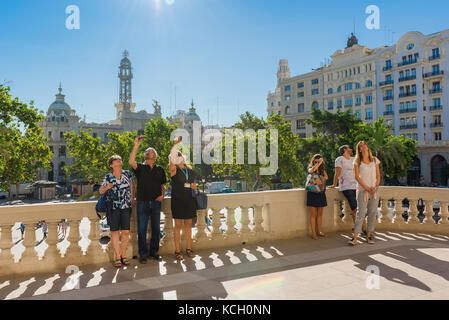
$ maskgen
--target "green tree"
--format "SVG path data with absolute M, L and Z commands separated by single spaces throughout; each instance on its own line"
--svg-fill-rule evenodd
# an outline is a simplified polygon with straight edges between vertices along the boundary
M 47 140 L 42 133 L 42 129 L 38 125 L 39 121 L 43 120 L 43 116 L 38 114 L 38 110 L 34 106 L 32 100 L 29 105 L 19 101 L 17 97 L 13 99 L 10 93 L 10 88 L 0 84 L 0 178 L 1 188 L 5 190 L 9 189 L 11 185 L 16 185 L 16 191 L 21 183 L 31 182 L 35 179 L 37 170 L 40 168 L 50 169 L 50 161 L 53 156 L 47 144 Z
M 368 145 L 372 151 L 372 152 L 381 162 L 380 166 L 381 172 L 382 184 L 385 176 L 388 178 L 407 176 L 407 171 L 410 167 L 413 161 L 417 156 L 416 141 L 410 138 L 406 138 L 401 135 L 396 137 L 391 134 L 391 130 L 386 124 L 382 117 L 373 124 L 374 125 L 364 123 L 359 126 L 355 136 L 355 141 L 359 141 L 364 140 Z

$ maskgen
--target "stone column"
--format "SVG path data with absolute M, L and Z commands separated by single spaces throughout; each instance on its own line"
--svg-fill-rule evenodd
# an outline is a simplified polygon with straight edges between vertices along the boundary
M 265 232 L 262 226 L 262 224 L 264 220 L 262 214 L 263 206 L 259 205 L 255 205 L 253 208 L 253 212 L 254 220 L 255 227 L 252 232 L 258 234 L 264 233 Z
M 448 221 L 449 216 L 448 207 L 448 201 L 441 201 L 440 204 L 440 211 L 439 213 L 440 219 L 438 222 L 438 224 L 442 224 L 446 225 L 449 224 L 449 219 Z
M 342 218 L 342 222 L 345 224 L 354 224 L 354 222 L 352 218 L 352 211 L 350 207 L 349 202 L 345 198 L 343 207 L 344 217 Z
M 197 222 L 196 226 L 197 228 L 197 232 L 194 237 L 195 241 L 199 243 L 208 239 L 208 237 L 205 231 L 206 225 L 205 219 L 208 209 L 203 209 L 205 210 L 198 210 L 197 213 Z
M 434 215 L 433 206 L 433 200 L 425 200 L 425 208 L 424 212 L 425 218 L 423 222 L 423 224 L 435 224 L 435 222 L 432 217 Z
M 409 208 L 408 215 L 409 217 L 407 223 L 410 224 L 420 224 L 418 217 L 417 218 L 419 211 L 418 213 L 417 206 L 417 200 L 415 199 L 409 199 Z
M 48 231 L 46 242 L 48 246 L 47 250 L 45 252 L 45 256 L 42 258 L 46 259 L 51 258 L 56 258 L 54 259 L 61 257 L 61 255 L 57 245 L 59 242 L 57 230 L 59 221 L 61 220 L 50 220 L 49 222 L 45 221 L 47 224 L 47 228 L 48 226 L 47 233 Z
M 35 233 L 33 229 L 34 224 L 31 222 L 23 222 L 23 223 L 26 227 L 24 237 L 23 243 L 22 243 L 25 248 L 25 250 L 22 254 L 21 260 L 26 261 L 28 261 L 33 260 L 38 261 L 38 257 L 37 253 L 34 249 L 36 240 Z
M 70 246 L 67 248 L 66 255 L 70 257 L 81 257 L 83 254 L 80 247 L 78 243 L 81 239 L 79 228 L 79 225 L 81 221 L 81 220 L 76 219 L 78 220 L 71 220 L 70 223 L 70 230 L 69 235 L 67 240 L 70 242 Z
M 394 223 L 397 224 L 403 224 L 405 223 L 403 218 L 402 215 L 403 211 L 402 210 L 402 200 L 397 198 L 394 198 L 394 204 L 395 202 L 394 211 Z
M 380 223 L 382 224 L 386 224 L 390 222 L 392 222 L 391 221 L 388 216 L 389 213 L 388 200 L 387 198 L 382 198 L 381 201 L 381 210 Z
M 216 208 L 211 208 L 213 212 L 212 217 L 212 226 L 213 228 L 212 235 L 211 235 L 214 240 L 216 240 L 223 237 L 223 235 L 221 231 L 220 230 L 221 224 L 220 213 L 220 209 Z
M 236 235 L 237 237 L 237 232 L 234 228 L 234 221 L 235 209 L 237 208 L 231 207 L 226 207 L 227 212 L 226 221 L 227 229 L 225 235 L 228 238 L 234 238 Z

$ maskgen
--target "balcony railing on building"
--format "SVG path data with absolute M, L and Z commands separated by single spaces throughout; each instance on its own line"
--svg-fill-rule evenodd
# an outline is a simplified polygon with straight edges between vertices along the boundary
M 429 110 L 432 111 L 438 111 L 443 109 L 443 106 L 441 105 L 433 105 L 435 106 L 430 106 Z
M 349 104 L 345 104 L 344 107 L 347 108 L 351 107 L 354 105 L 351 103 Z
M 443 123 L 431 123 L 430 126 L 432 128 L 439 128 L 443 127 Z
M 427 73 L 425 73 L 423 77 L 426 78 L 440 76 L 444 75 L 444 70 L 438 70 L 440 71 L 435 71 Z
M 442 93 L 442 89 L 440 88 L 435 88 L 437 89 L 433 89 L 429 90 L 429 94 L 437 94 Z
M 388 71 L 392 69 L 392 65 L 388 65 L 384 67 L 383 66 L 383 71 Z
M 398 67 L 400 67 L 416 63 L 420 60 L 417 58 L 413 58 L 415 59 L 411 59 L 404 61 L 403 61 L 400 63 L 398 63 Z
M 408 113 L 412 113 L 417 112 L 417 108 L 410 108 L 406 109 L 400 109 L 399 112 L 401 114 Z
M 383 99 L 385 101 L 389 100 L 393 100 L 393 96 L 384 96 Z
M 394 115 L 394 111 L 392 110 L 388 110 L 390 111 L 385 111 L 384 110 L 383 115 L 386 116 Z
M 440 54 L 437 54 L 429 57 L 429 61 L 433 61 L 439 59 L 440 59 Z
M 407 76 L 399 78 L 399 82 L 407 81 L 411 80 L 415 80 L 416 79 L 416 75 L 409 75 L 411 76 Z
M 417 129 L 418 125 L 416 124 L 408 124 L 404 125 L 400 125 L 400 130 L 406 130 L 413 129 Z
M 410 97 L 415 96 L 418 94 L 415 92 L 408 92 L 404 93 L 401 93 L 399 94 L 399 98 Z
M 386 81 L 380 82 L 379 85 L 380 86 L 393 85 L 394 84 L 394 80 L 388 80 Z

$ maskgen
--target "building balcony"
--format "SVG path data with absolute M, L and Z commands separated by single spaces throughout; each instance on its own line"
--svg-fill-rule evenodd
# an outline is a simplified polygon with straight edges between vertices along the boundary
M 386 71 L 392 70 L 392 65 L 388 66 L 383 67 L 383 71 L 385 72 Z
M 408 92 L 404 93 L 401 93 L 399 94 L 399 98 L 412 97 L 417 95 L 417 93 L 415 92 Z
M 431 111 L 439 111 L 443 110 L 443 106 L 442 105 L 439 105 L 435 106 L 430 106 L 429 109 Z
M 429 58 L 429 62 L 432 61 L 433 61 L 437 60 L 441 58 L 440 54 L 438 54 L 436 55 L 430 56 Z
M 401 114 L 409 113 L 413 113 L 417 112 L 417 108 L 412 108 L 408 109 L 400 109 L 399 112 Z
M 437 77 L 445 75 L 444 74 L 444 70 L 439 70 L 441 71 L 437 71 L 426 73 L 422 76 L 425 78 Z
M 394 115 L 394 111 L 384 111 L 383 114 L 385 116 L 390 116 Z
M 373 101 L 367 101 L 366 100 L 365 105 L 368 105 L 373 104 Z
M 389 85 L 393 85 L 394 84 L 394 80 L 389 80 L 381 82 L 379 84 L 380 87 Z
M 400 125 L 400 130 L 404 130 L 417 129 L 418 125 L 416 124 L 407 124 L 405 125 Z
M 413 76 L 408 76 L 400 78 L 399 77 L 399 82 L 410 81 L 410 80 L 414 80 L 416 79 L 416 75 L 411 75 Z
M 356 102 L 355 106 L 361 106 L 361 102 Z
M 440 88 L 436 88 L 438 89 L 433 89 L 429 90 L 429 94 L 438 94 L 442 93 L 442 89 Z
M 393 96 L 384 96 L 383 99 L 384 101 L 393 100 Z
M 353 106 L 353 104 L 345 104 L 344 106 L 345 108 L 349 108 Z
M 310 239 L 306 191 L 302 189 L 216 195 L 209 195 L 209 210 L 198 210 L 198 224 L 192 231 L 193 248 L 198 256 L 194 259 L 186 259 L 181 263 L 174 261 L 173 228 L 169 197 L 163 201 L 161 224 L 164 232 L 159 251 L 163 261 L 144 265 L 131 258 L 138 255 L 135 208 L 131 218 L 131 232 L 127 255 L 131 263 L 129 267 L 118 269 L 112 267 L 113 255 L 110 243 L 100 245 L 99 222 L 95 212 L 95 202 L 9 206 L 0 207 L 0 225 L 2 229 L 0 263 L 0 299 L 76 300 L 81 299 L 150 299 L 154 300 L 171 299 L 187 300 L 194 299 L 254 299 L 269 300 L 283 292 L 289 299 L 306 299 L 311 290 L 298 290 L 305 287 L 313 288 L 324 282 L 328 285 L 318 293 L 328 292 L 328 298 L 356 299 L 372 297 L 373 291 L 368 288 L 362 292 L 353 288 L 365 288 L 367 265 L 379 266 L 382 286 L 378 291 L 380 298 L 393 291 L 396 297 L 406 300 L 414 295 L 424 298 L 428 295 L 449 296 L 449 289 L 428 276 L 430 272 L 443 279 L 449 278 L 449 269 L 444 267 L 444 261 L 449 261 L 447 252 L 449 231 L 448 208 L 449 188 L 381 187 L 378 196 L 380 203 L 375 230 L 376 245 L 370 246 L 363 244 L 365 238 L 359 237 L 360 246 L 351 248 L 347 245 L 353 226 L 350 208 L 343 195 L 336 189 L 326 190 L 328 206 L 323 209 L 323 232 L 328 233 L 328 238 L 317 242 Z M 43 219 L 49 225 L 45 248 L 36 247 L 39 232 L 34 232 L 36 223 Z M 70 222 L 66 237 L 62 238 L 56 227 L 63 217 Z M 266 280 L 269 275 L 270 285 L 257 292 L 242 289 Z M 15 221 L 20 221 L 27 227 L 22 240 Z M 208 214 L 212 224 L 206 227 L 205 218 Z M 420 206 L 417 199 L 422 199 L 424 205 Z M 406 197 L 409 204 L 403 204 Z M 293 279 L 303 279 L 299 283 Z
M 430 128 L 441 128 L 443 127 L 443 123 L 431 123 L 430 126 Z
M 408 60 L 404 61 L 400 63 L 398 63 L 398 67 L 401 67 L 413 64 L 418 63 L 419 59 L 418 58 L 414 58 L 416 59 Z

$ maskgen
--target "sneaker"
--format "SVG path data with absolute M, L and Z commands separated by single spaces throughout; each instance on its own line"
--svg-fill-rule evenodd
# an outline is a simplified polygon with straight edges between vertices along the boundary
M 374 244 L 375 243 L 374 238 L 375 237 L 371 236 L 367 238 L 368 245 L 369 244 Z
M 361 235 L 366 237 L 368 235 L 366 231 L 362 231 Z
M 357 240 L 353 238 L 347 243 L 350 245 L 354 246 L 358 244 Z
M 139 260 L 140 263 L 142 264 L 146 264 L 147 262 L 147 258 L 143 257 L 142 256 Z

